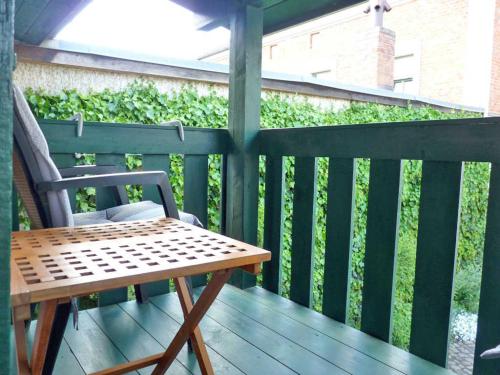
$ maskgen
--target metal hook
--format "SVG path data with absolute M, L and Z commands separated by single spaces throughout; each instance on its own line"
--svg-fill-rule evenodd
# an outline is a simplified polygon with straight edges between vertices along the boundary
M 82 112 L 78 112 L 75 114 L 70 118 L 68 119 L 71 121 L 78 121 L 76 135 L 78 137 L 82 137 L 83 131 L 83 114 Z
M 160 124 L 160 125 L 165 126 L 172 126 L 177 127 L 178 133 L 179 139 L 180 137 L 181 142 L 184 142 L 185 137 L 184 135 L 184 131 L 182 122 L 179 120 L 173 120 L 171 121 L 165 122 Z

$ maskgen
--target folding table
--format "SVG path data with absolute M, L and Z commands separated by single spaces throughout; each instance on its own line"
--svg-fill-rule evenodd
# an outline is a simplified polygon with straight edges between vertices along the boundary
M 185 320 L 166 351 L 138 360 L 123 364 L 94 374 L 120 374 L 157 364 L 153 374 L 163 374 L 171 364 L 186 341 L 191 338 L 202 374 L 214 374 L 198 324 L 233 271 L 239 267 L 256 275 L 260 270 L 262 262 L 270 260 L 270 252 L 256 247 L 171 218 L 153 220 L 48 229 L 12 233 L 11 275 L 11 297 L 19 374 L 38 375 L 42 373 L 57 304 L 66 302 L 71 298 L 120 287 L 173 278 L 175 283 Z M 191 300 L 185 278 L 199 273 L 212 273 L 211 279 L 194 305 Z M 24 321 L 30 318 L 30 307 L 31 303 L 40 303 L 38 321 L 30 360 L 28 356 Z

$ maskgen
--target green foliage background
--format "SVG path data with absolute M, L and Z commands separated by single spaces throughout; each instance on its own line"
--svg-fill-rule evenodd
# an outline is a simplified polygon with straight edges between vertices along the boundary
M 178 91 L 163 94 L 150 82 L 138 81 L 117 92 L 108 91 L 82 94 L 72 90 L 66 90 L 58 95 L 49 95 L 41 91 L 27 90 L 26 95 L 36 116 L 45 119 L 67 119 L 76 112 L 83 111 L 85 120 L 91 121 L 156 124 L 173 119 L 179 119 L 187 126 L 199 127 L 222 128 L 227 126 L 228 110 L 228 99 L 216 94 L 215 90 L 202 95 L 193 87 L 187 86 Z M 262 128 L 281 128 L 301 126 L 331 125 L 443 119 L 473 117 L 478 115 L 464 112 L 445 113 L 429 108 L 397 107 L 355 103 L 341 110 L 321 108 L 301 98 L 268 93 L 262 98 L 261 123 Z M 478 163 L 466 163 L 464 176 L 456 293 L 455 303 L 458 308 L 473 311 L 477 310 L 481 256 L 482 252 L 489 173 L 489 165 Z M 398 257 L 396 297 L 393 340 L 396 345 L 403 347 L 408 346 L 415 263 L 416 240 L 421 173 L 421 161 L 405 161 Z M 351 325 L 359 326 L 363 278 L 363 268 L 369 174 L 369 160 L 358 160 L 353 246 L 352 277 L 349 320 Z M 315 246 L 314 285 L 314 309 L 321 310 L 325 241 L 326 197 L 328 159 L 320 158 L 318 162 L 318 172 L 317 220 Z M 284 252 L 283 263 L 283 294 L 288 295 L 290 283 L 291 222 L 293 186 L 293 157 L 285 159 L 286 168 Z M 209 228 L 216 230 L 219 226 L 220 182 L 220 156 L 211 156 L 209 168 Z M 182 155 L 172 155 L 171 160 L 171 180 L 178 204 L 182 207 Z M 95 189 L 87 188 L 78 192 L 77 201 L 79 211 L 95 210 Z M 260 165 L 261 181 L 259 214 L 260 218 L 259 239 L 262 238 L 264 158 Z M 127 166 L 130 170 L 142 168 L 141 157 L 137 155 L 126 155 Z M 140 200 L 142 195 L 141 187 L 132 186 L 128 189 L 132 201 Z M 93 163 L 93 155 L 78 155 L 80 163 Z

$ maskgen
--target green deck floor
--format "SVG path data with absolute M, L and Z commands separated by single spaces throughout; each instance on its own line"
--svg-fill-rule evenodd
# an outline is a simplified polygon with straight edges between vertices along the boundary
M 257 287 L 243 291 L 226 285 L 202 322 L 201 327 L 216 374 L 336 374 L 365 374 L 369 375 L 412 374 L 454 374 L 441 368 L 281 297 Z M 182 313 L 176 295 L 173 293 L 152 298 L 149 303 L 141 305 L 133 301 L 80 312 L 78 331 L 68 326 L 56 366 L 55 375 L 81 375 L 162 351 L 172 339 L 182 320 Z M 194 354 L 189 354 L 185 346 L 167 374 L 200 374 Z M 149 374 L 152 368 L 145 368 L 139 374 Z M 30 333 L 32 338 L 35 324 L 31 324 Z

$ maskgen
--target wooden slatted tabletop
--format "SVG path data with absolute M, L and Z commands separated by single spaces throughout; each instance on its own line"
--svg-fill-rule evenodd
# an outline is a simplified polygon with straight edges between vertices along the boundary
M 50 344 L 59 304 L 67 304 L 68 297 L 74 297 L 116 288 L 173 278 L 175 283 L 185 320 L 166 351 L 98 372 L 99 375 L 113 375 L 122 374 L 155 364 L 154 375 L 164 374 L 171 364 L 186 341 L 190 337 L 202 374 L 210 375 L 214 373 L 198 324 L 235 268 L 242 268 L 253 273 L 258 273 L 262 262 L 269 260 L 271 256 L 270 252 L 191 225 L 172 218 L 159 219 L 65 228 L 47 229 L 13 233 L 11 259 L 11 296 L 18 368 L 21 375 L 40 375 L 48 371 L 46 358 Z M 194 305 L 191 299 L 185 277 L 213 271 L 212 278 Z M 31 356 L 28 355 L 24 320 L 30 317 L 30 303 L 40 302 L 40 311 Z
M 124 286 L 197 274 L 238 267 L 257 273 L 261 262 L 270 260 L 270 252 L 194 226 L 171 218 L 153 220 L 83 226 L 79 227 L 46 229 L 12 233 L 11 279 L 11 295 L 13 307 L 51 299 L 73 297 Z

